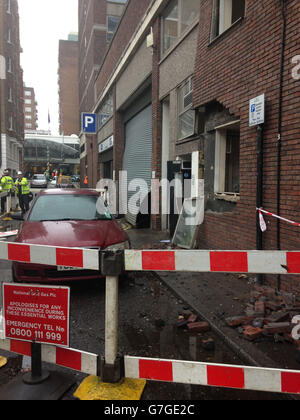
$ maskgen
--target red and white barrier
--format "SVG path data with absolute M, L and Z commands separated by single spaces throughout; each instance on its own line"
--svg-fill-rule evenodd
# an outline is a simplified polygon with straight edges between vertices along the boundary
M 56 347 L 54 346 L 42 344 L 42 361 L 48 363 L 58 365 L 66 368 L 84 373 L 90 375 L 98 376 L 98 355 L 67 348 Z M 31 343 L 15 340 L 0 340 L 0 349 L 25 356 L 31 357 Z
M 54 266 L 64 266 L 71 267 L 94 270 L 99 270 L 99 251 L 94 249 L 60 247 L 26 244 L 21 244 L 13 242 L 4 242 L 0 241 L 0 259 L 21 262 Z
M 148 271 L 211 272 L 234 273 L 273 274 L 300 274 L 300 251 L 238 251 L 180 250 L 160 251 L 136 250 L 125 250 L 125 271 Z
M 214 364 L 158 359 L 140 358 L 129 356 L 125 356 L 125 377 L 136 379 L 145 379 L 149 380 L 208 386 L 260 391 L 284 393 L 296 394 L 300 394 L 300 371 L 283 370 L 263 368 Z
M 298 227 L 300 227 L 300 223 L 298 223 L 294 221 L 287 219 L 265 210 L 261 208 L 256 208 L 256 209 L 259 213 L 263 213 L 270 216 L 286 222 Z

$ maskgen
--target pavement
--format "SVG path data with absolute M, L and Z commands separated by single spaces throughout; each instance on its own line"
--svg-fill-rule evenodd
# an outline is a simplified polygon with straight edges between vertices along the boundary
M 264 337 L 252 342 L 245 339 L 238 331 L 227 326 L 225 319 L 243 314 L 251 297 L 251 292 L 257 284 L 257 277 L 235 274 L 205 273 L 157 272 L 153 274 L 158 277 L 162 283 L 170 288 L 175 295 L 184 302 L 205 321 L 209 322 L 212 328 L 219 336 L 247 365 L 260 367 L 284 369 L 300 370 L 300 365 L 296 358 L 296 347 L 292 344 L 281 340 L 276 342 L 274 338 Z M 130 238 L 133 249 L 168 249 L 168 244 L 160 242 L 170 239 L 168 232 L 157 232 L 150 229 L 130 229 L 126 231 Z

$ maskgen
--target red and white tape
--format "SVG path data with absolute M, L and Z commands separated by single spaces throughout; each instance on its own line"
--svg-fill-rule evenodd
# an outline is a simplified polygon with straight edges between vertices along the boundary
M 0 241 L 0 259 L 21 262 L 54 266 L 64 266 L 94 270 L 99 270 L 99 251 L 94 249 L 60 247 L 26 244 L 21 244 L 13 242 L 4 242 Z
M 263 213 L 278 219 L 294 225 L 299 227 L 300 225 L 300 223 L 295 222 L 272 213 L 261 208 L 256 208 L 257 212 L 258 210 L 260 214 Z
M 125 271 L 153 271 L 206 272 L 238 273 L 269 274 L 300 274 L 300 251 L 219 251 L 195 250 L 189 251 L 183 250 L 168 251 L 125 250 Z
M 198 362 L 191 362 L 159 359 L 141 358 L 129 356 L 125 356 L 125 377 L 128 378 L 188 384 L 249 390 L 284 393 L 300 394 L 300 371 L 283 370 L 275 369 L 227 365 L 209 364 Z
M 84 373 L 90 375 L 98 376 L 98 356 L 94 354 L 80 351 L 68 348 L 63 348 L 42 344 L 42 361 L 48 363 L 58 365 L 66 368 Z M 31 343 L 15 340 L 0 340 L 0 349 L 25 356 L 31 357 Z

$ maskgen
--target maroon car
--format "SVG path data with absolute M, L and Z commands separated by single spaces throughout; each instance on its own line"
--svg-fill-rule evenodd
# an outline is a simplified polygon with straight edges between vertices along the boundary
M 49 189 L 39 193 L 21 226 L 14 242 L 64 247 L 75 247 L 104 250 L 113 250 L 128 249 L 130 245 L 128 236 L 113 218 L 103 200 L 96 191 L 88 190 Z M 13 262 L 13 278 L 15 282 L 44 283 L 90 279 L 95 279 L 101 277 L 98 271 L 85 270 L 67 267 L 57 267 L 42 265 Z

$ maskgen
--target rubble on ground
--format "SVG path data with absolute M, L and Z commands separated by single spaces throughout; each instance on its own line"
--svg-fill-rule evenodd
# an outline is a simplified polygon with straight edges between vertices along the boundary
M 211 331 L 211 327 L 209 323 L 204 321 L 200 320 L 198 315 L 189 310 L 184 310 L 178 317 L 177 328 L 182 328 L 193 334 L 203 334 Z M 202 347 L 206 350 L 211 351 L 215 349 L 215 341 L 210 337 L 207 339 L 202 339 Z
M 238 316 L 228 318 L 225 320 L 227 325 L 232 328 L 236 328 L 242 337 L 250 341 L 266 338 L 270 338 L 277 342 L 286 342 L 297 345 L 298 341 L 294 340 L 292 336 L 292 331 L 295 326 L 292 322 L 295 316 L 300 314 L 300 301 L 293 294 L 285 292 L 278 292 L 274 289 L 269 287 L 255 285 L 251 293 L 250 301 L 246 306 L 244 313 Z

